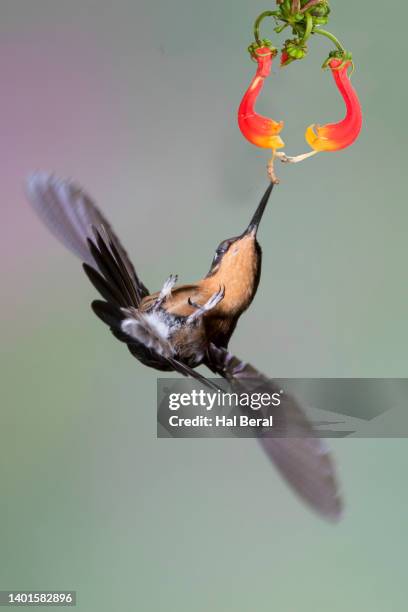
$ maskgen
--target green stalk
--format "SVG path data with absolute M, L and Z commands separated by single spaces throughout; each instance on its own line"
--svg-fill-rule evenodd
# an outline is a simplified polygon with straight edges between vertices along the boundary
M 306 15 L 306 26 L 304 35 L 302 39 L 302 43 L 304 43 L 307 41 L 311 34 L 313 29 L 313 18 L 308 12 Z
M 261 45 L 262 43 L 259 32 L 260 25 L 262 21 L 265 17 L 268 17 L 276 15 L 276 11 L 265 11 L 258 16 L 254 24 L 254 37 L 258 45 Z
M 326 37 L 332 41 L 340 52 L 345 53 L 345 49 L 344 48 L 338 39 L 330 32 L 320 28 L 311 30 L 313 34 L 319 34 Z

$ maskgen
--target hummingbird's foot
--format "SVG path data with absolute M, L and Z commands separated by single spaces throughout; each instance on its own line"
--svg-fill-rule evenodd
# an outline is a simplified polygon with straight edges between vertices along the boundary
M 194 313 L 190 315 L 187 319 L 187 324 L 191 324 L 193 322 L 197 319 L 217 306 L 220 301 L 224 298 L 225 292 L 225 287 L 221 286 L 219 290 L 211 296 L 207 302 L 202 306 L 198 305 L 189 298 L 188 301 L 189 305 L 190 305 L 196 309 Z
M 179 276 L 171 274 L 166 280 L 154 305 L 153 309 L 156 310 L 162 305 L 171 294 L 173 288 L 177 282 Z

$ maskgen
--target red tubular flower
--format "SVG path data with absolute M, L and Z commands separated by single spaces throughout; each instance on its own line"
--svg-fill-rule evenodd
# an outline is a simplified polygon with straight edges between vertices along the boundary
M 284 49 L 281 53 L 281 66 L 283 66 L 287 65 L 290 61 L 290 57 L 287 51 Z
M 336 151 L 350 146 L 357 138 L 361 129 L 362 123 L 362 115 L 360 103 L 357 95 L 349 79 L 348 69 L 351 64 L 351 60 L 344 61 L 343 59 L 334 58 L 328 63 L 337 87 L 343 98 L 346 106 L 346 115 L 343 120 L 337 123 L 329 124 L 322 126 L 313 124 L 308 127 L 305 134 L 306 142 L 316 151 Z
M 266 46 L 255 49 L 256 60 L 258 65 L 256 73 L 240 104 L 238 111 L 238 121 L 241 132 L 252 144 L 261 147 L 275 150 L 284 146 L 284 144 L 279 134 L 283 127 L 283 122 L 278 122 L 260 115 L 255 112 L 255 105 L 259 94 L 263 87 L 265 78 L 269 76 L 271 69 L 273 56 L 275 52 Z

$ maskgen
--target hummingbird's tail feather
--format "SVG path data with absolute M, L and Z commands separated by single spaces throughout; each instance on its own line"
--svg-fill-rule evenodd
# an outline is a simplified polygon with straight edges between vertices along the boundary
M 103 227 L 108 238 L 108 244 L 121 270 L 123 276 L 127 275 L 131 281 L 140 300 L 149 293 L 138 277 L 126 252 L 107 220 L 98 209 L 92 200 L 80 186 L 69 180 L 63 180 L 44 172 L 36 172 L 27 178 L 26 191 L 28 198 L 37 214 L 52 233 L 72 252 L 89 266 L 95 267 L 96 262 L 89 248 L 88 239 L 92 237 L 92 226 L 99 229 Z
M 323 440 L 315 436 L 316 432 L 294 397 L 285 392 L 280 406 L 273 411 L 273 429 L 266 435 L 261 429 L 257 433 L 260 443 L 266 453 L 295 492 L 315 510 L 329 520 L 337 521 L 341 518 L 343 506 L 339 491 L 334 462 Z M 280 393 L 280 387 L 249 364 L 244 363 L 224 349 L 210 344 L 206 365 L 213 371 L 227 379 L 235 392 L 248 393 L 258 392 L 270 394 Z
M 221 390 L 219 386 L 208 380 L 198 372 L 171 355 L 171 351 L 161 344 L 160 340 L 146 321 L 144 315 L 132 309 L 124 309 L 113 303 L 96 300 L 92 303 L 93 312 L 109 327 L 112 333 L 119 340 L 126 343 L 131 354 L 145 365 L 163 371 L 176 371 L 187 377 L 192 377 L 207 387 L 217 391 Z
M 152 338 L 150 343 L 148 344 L 134 337 L 127 332 L 123 326 L 124 321 L 129 317 L 129 313 L 124 312 L 124 310 L 113 303 L 96 300 L 91 303 L 93 312 L 110 328 L 113 335 L 122 342 L 126 343 L 131 354 L 145 365 L 163 371 L 172 371 L 175 369 L 171 362 L 157 350 L 157 342 Z

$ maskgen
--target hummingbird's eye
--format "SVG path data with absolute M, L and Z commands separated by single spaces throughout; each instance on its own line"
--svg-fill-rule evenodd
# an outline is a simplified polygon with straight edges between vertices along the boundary
M 222 255 L 228 250 L 229 246 L 229 242 L 227 240 L 219 245 L 216 251 L 216 255 Z

